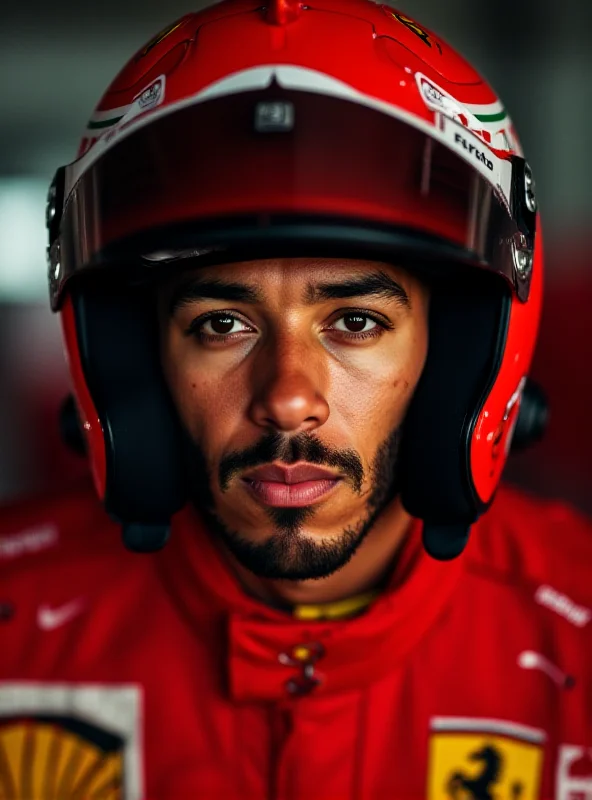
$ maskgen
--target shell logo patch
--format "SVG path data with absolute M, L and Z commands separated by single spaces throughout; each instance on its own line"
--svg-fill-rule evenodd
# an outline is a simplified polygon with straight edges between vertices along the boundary
M 142 779 L 139 724 L 140 718 L 140 689 L 132 685 L 122 686 L 109 685 L 2 683 L 0 687 L 0 798 L 100 798 L 104 800 L 138 800 L 142 795 Z
M 86 724 L 75 718 L 34 716 L 30 718 L 6 718 L 0 725 L 0 791 L 3 797 L 55 797 L 66 798 L 78 796 L 116 800 L 122 799 L 123 779 L 123 739 L 96 726 Z
M 538 800 L 543 758 L 542 745 L 546 737 L 543 731 L 507 721 L 488 719 L 441 717 L 431 719 L 430 730 L 429 761 L 427 796 L 429 800 Z

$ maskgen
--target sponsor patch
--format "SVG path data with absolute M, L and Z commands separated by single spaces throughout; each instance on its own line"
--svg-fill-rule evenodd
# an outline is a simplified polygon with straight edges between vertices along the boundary
M 0 687 L 0 796 L 24 798 L 61 797 L 99 797 L 108 800 L 139 800 L 143 795 L 140 741 L 140 688 L 133 685 L 117 686 L 70 684 L 3 683 Z
M 59 536 L 58 530 L 54 525 L 48 524 L 35 528 L 31 528 L 12 534 L 0 536 L 0 560 L 9 559 L 13 559 L 26 554 L 38 552 L 49 548 L 57 544 Z
M 484 148 L 480 148 L 470 141 L 462 134 L 457 132 L 455 135 L 455 142 L 458 146 L 462 146 L 469 154 L 474 156 L 478 162 L 485 165 L 490 172 L 493 172 L 493 161 L 489 158 L 487 156 Z
M 454 151 L 475 168 L 494 186 L 501 197 L 505 206 L 509 209 L 510 203 L 512 180 L 512 167 L 511 162 L 500 157 L 483 145 L 482 141 L 478 138 L 468 129 L 446 116 L 440 114 L 438 121 L 439 129 L 445 140 Z
M 592 748 L 587 749 L 581 746 L 569 745 L 562 745 L 559 749 L 557 765 L 556 784 L 555 796 L 556 800 L 592 800 Z
M 124 115 L 118 120 L 113 128 L 109 130 L 107 136 L 112 136 L 122 129 L 131 121 L 146 111 L 156 107 L 164 101 L 165 91 L 166 76 L 162 74 L 141 90 L 134 98 Z
M 126 124 L 143 113 L 157 107 L 164 101 L 166 77 L 163 73 L 140 91 L 129 105 L 105 111 L 95 112 L 87 125 L 87 135 L 84 140 L 81 149 L 81 155 L 86 154 L 98 141 L 111 142 Z
M 164 76 L 161 76 L 140 93 L 136 98 L 140 109 L 144 111 L 157 106 L 162 101 L 164 93 Z
M 568 597 L 552 587 L 547 585 L 540 585 L 536 591 L 535 596 L 536 602 L 552 610 L 573 624 L 578 627 L 584 627 L 592 618 L 592 609 L 578 605 Z
M 81 613 L 84 607 L 84 598 L 77 598 L 59 606 L 53 606 L 46 604 L 40 605 L 37 610 L 37 623 L 39 628 L 46 631 L 54 630 L 64 625 Z
M 491 719 L 440 717 L 431 719 L 430 729 L 429 762 L 427 800 L 462 800 L 473 800 L 477 798 L 505 798 L 515 800 L 539 800 L 543 755 L 542 745 L 546 737 L 543 731 L 508 721 Z

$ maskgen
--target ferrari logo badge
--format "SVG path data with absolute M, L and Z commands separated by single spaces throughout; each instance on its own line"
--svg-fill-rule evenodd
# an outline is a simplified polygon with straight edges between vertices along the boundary
M 445 718 L 433 718 L 431 722 L 427 796 L 429 800 L 538 800 L 543 757 L 542 744 L 546 738 L 543 731 L 514 723 L 500 720 L 471 718 Z
M 182 20 L 166 27 L 166 28 L 161 31 L 146 44 L 144 48 L 140 51 L 136 57 L 136 61 L 137 61 L 144 57 L 154 48 L 181 26 L 185 20 Z
M 393 12 L 393 16 L 410 30 L 424 42 L 428 46 L 432 49 L 432 41 L 440 53 L 442 53 L 441 45 L 434 39 L 430 35 L 430 34 L 412 19 L 399 13 Z

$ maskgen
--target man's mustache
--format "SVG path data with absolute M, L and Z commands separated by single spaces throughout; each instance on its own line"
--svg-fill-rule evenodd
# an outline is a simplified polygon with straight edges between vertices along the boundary
M 271 431 L 255 444 L 245 450 L 231 452 L 222 459 L 219 468 L 219 482 L 223 492 L 227 491 L 233 477 L 240 472 L 277 461 L 288 465 L 301 461 L 337 470 L 345 480 L 349 482 L 356 493 L 360 493 L 364 478 L 364 469 L 359 455 L 352 449 L 337 451 L 331 450 L 314 435 L 309 432 L 304 432 L 288 438 L 283 433 Z

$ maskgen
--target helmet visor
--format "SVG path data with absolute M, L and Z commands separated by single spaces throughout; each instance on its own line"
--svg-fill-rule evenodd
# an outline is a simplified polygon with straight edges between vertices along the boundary
M 50 251 L 50 285 L 55 309 L 68 279 L 82 270 L 110 267 L 119 270 L 155 261 L 154 253 L 199 252 L 199 248 L 231 248 L 235 252 L 282 252 L 281 247 L 309 254 L 404 254 L 436 265 L 454 262 L 493 270 L 504 276 L 522 299 L 527 299 L 534 231 L 534 214 L 528 215 L 520 187 L 524 182 L 524 163 L 520 158 L 500 159 L 460 124 L 443 117 L 439 128 L 406 114 L 318 92 L 290 90 L 274 86 L 191 103 L 114 133 L 112 140 L 84 169 L 78 161 L 63 170 L 64 198 Z

